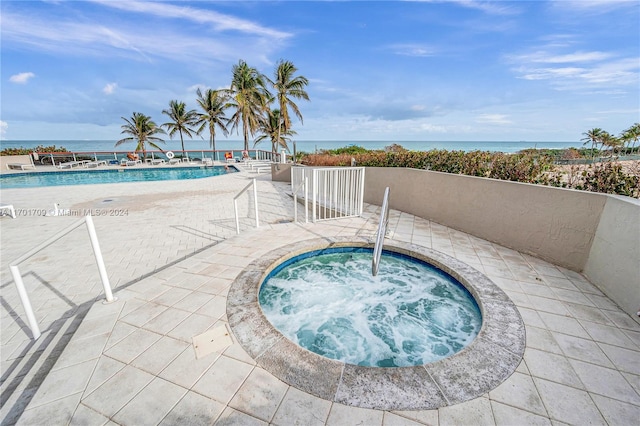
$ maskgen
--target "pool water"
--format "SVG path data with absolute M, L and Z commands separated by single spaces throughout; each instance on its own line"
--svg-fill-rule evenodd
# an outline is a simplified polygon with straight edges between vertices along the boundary
M 383 251 L 378 276 L 371 275 L 372 249 L 347 247 L 326 249 L 307 253 L 289 260 L 275 268 L 264 281 L 259 291 L 259 301 L 264 314 L 278 330 L 295 343 L 320 355 L 354 365 L 385 367 L 415 366 L 433 362 L 457 353 L 474 340 L 482 325 L 481 313 L 475 300 L 463 286 L 449 275 L 425 262 L 393 252 Z
M 148 168 L 116 168 L 109 170 L 92 170 L 49 172 L 21 173 L 0 176 L 0 188 L 25 188 L 51 186 L 95 184 L 133 182 L 195 179 L 221 175 L 239 171 L 231 165 L 227 171 L 224 166 L 215 166 L 213 167 L 186 167 L 164 168 L 160 167 Z

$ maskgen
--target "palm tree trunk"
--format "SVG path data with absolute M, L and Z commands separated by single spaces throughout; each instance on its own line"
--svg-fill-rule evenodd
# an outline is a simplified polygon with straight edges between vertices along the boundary
M 181 130 L 179 133 L 180 133 L 181 143 L 182 149 L 182 153 L 183 159 L 185 155 L 185 151 L 183 137 Z

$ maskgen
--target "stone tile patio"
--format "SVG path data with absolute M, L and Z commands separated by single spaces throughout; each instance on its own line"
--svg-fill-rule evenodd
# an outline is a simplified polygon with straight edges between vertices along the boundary
M 197 359 L 190 338 L 226 323 L 226 296 L 231 283 L 244 268 L 278 247 L 324 236 L 373 236 L 379 207 L 368 204 L 362 217 L 314 224 L 292 224 L 293 208 L 286 184 L 271 182 L 267 175 L 258 176 L 261 227 L 254 230 L 250 197 L 241 198 L 242 234 L 235 236 L 232 197 L 256 175 L 247 172 L 191 181 L 135 183 L 29 189 L 1 189 L 1 200 L 23 210 L 19 218 L 0 217 L 1 312 L 1 424 L 123 424 L 127 425 L 178 424 L 365 424 L 369 425 L 526 424 L 637 424 L 640 414 L 640 326 L 581 275 L 475 237 L 401 212 L 390 212 L 391 241 L 409 242 L 438 250 L 467 263 L 490 277 L 515 303 L 526 325 L 527 340 L 524 358 L 514 374 L 498 387 L 470 401 L 433 410 L 389 412 L 346 406 L 307 394 L 275 378 L 248 356 L 238 343 Z M 75 217 L 46 217 L 30 215 L 29 210 L 51 209 L 56 202 L 66 209 L 113 209 L 128 213 L 118 216 L 98 216 L 94 220 L 116 301 L 106 305 L 86 232 L 81 227 L 20 265 L 43 335 L 33 342 L 7 264 L 79 218 Z

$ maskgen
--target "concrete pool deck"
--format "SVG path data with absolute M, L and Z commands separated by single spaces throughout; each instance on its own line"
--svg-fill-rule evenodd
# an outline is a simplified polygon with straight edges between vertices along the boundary
M 19 218 L 1 217 L 1 297 L 2 424 L 213 424 L 430 424 L 634 424 L 640 416 L 640 326 L 581 275 L 475 237 L 408 214 L 391 210 L 389 240 L 411 243 L 440 251 L 475 267 L 494 281 L 514 302 L 527 327 L 524 360 L 505 382 L 477 399 L 433 410 L 409 411 L 383 411 L 347 406 L 319 398 L 287 385 L 259 366 L 236 341 L 225 349 L 196 358 L 191 338 L 226 324 L 226 301 L 229 288 L 240 272 L 270 251 L 298 242 L 323 237 L 373 237 L 379 206 L 366 205 L 363 217 L 311 224 L 294 224 L 288 185 L 271 181 L 268 175 L 258 176 L 260 228 L 254 230 L 249 196 L 241 198 L 242 233 L 236 236 L 232 199 L 257 174 L 245 172 L 191 181 L 152 182 L 1 190 L 1 202 L 15 205 Z M 94 221 L 116 301 L 106 305 L 86 231 L 76 230 L 20 266 L 43 336 L 32 342 L 7 264 L 76 220 L 75 216 L 43 217 L 35 214 L 56 204 L 71 212 L 91 210 L 98 213 Z

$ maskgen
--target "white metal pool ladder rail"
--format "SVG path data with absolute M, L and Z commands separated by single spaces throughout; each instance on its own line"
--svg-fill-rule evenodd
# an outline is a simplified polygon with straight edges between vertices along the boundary
M 372 275 L 376 276 L 378 272 L 379 264 L 383 247 L 386 230 L 388 222 L 388 210 L 389 187 L 386 187 L 384 194 L 381 210 L 380 217 L 373 254 L 372 265 Z
M 19 270 L 18 265 L 58 240 L 67 234 L 79 227 L 84 223 L 86 224 L 105 294 L 107 303 L 115 300 L 112 293 L 94 225 L 91 216 L 88 215 L 59 232 L 51 237 L 22 256 L 10 263 L 9 267 L 24 309 L 34 340 L 38 339 L 41 334 L 27 293 Z
M 253 192 L 255 215 L 255 220 L 256 228 L 259 228 L 258 204 L 257 193 L 257 183 L 255 178 L 253 178 L 251 183 L 250 183 L 244 188 L 233 198 L 235 219 L 236 225 L 236 233 L 240 235 L 240 227 L 238 211 L 237 200 L 240 196 L 250 188 L 253 187 Z

